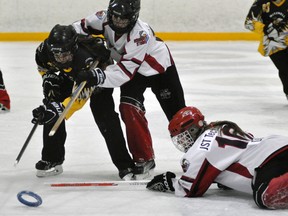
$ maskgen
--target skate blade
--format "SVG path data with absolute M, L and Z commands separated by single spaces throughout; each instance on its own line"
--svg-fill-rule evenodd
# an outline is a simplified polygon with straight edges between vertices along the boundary
M 149 179 L 153 177 L 154 175 L 154 170 L 152 169 L 153 170 L 149 170 L 148 172 L 141 174 L 134 174 L 135 176 L 135 180 L 140 180 Z
M 58 165 L 48 170 L 37 170 L 36 175 L 38 177 L 43 178 L 41 177 L 46 177 L 58 175 L 62 173 L 63 171 L 63 169 L 61 165 Z

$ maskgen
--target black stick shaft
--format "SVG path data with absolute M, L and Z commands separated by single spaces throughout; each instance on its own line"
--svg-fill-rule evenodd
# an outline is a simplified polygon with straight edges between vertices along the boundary
M 23 146 L 18 155 L 14 164 L 15 167 L 19 162 L 23 154 L 31 139 L 31 138 L 33 135 L 36 129 L 39 124 L 38 121 L 33 127 L 28 136 Z

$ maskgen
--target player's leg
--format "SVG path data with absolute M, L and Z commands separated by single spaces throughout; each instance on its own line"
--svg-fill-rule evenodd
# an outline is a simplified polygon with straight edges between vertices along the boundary
M 262 167 L 255 169 L 255 173 L 252 186 L 253 190 L 253 195 L 255 203 L 261 208 L 276 209 L 288 208 L 288 169 L 287 165 L 288 161 L 288 151 L 286 151 L 277 156 L 267 163 Z
M 145 116 L 146 111 L 143 103 L 144 101 L 144 97 L 143 95 L 146 89 L 147 84 L 146 81 L 147 81 L 145 77 L 137 73 L 134 78 L 130 81 L 121 87 L 121 94 L 120 109 L 121 117 L 126 127 L 126 135 L 129 148 L 130 151 L 136 164 L 134 171 L 135 175 L 142 174 L 148 174 L 151 169 L 155 168 L 154 153 L 152 144 L 152 140 L 148 126 L 147 120 Z
M 65 121 L 63 121 L 59 127 L 57 131 L 54 136 L 50 136 L 48 135 L 50 131 L 53 126 L 53 122 L 52 124 L 44 124 L 43 129 L 43 140 L 42 157 L 40 161 L 36 163 L 35 168 L 37 169 L 36 176 L 40 177 L 44 177 L 49 176 L 61 174 L 63 172 L 62 163 L 64 162 L 65 156 L 65 149 L 64 145 L 66 140 L 67 133 L 66 132 Z
M 168 67 L 165 73 L 150 78 L 154 80 L 152 80 L 152 90 L 153 92 L 156 96 L 169 122 L 171 120 L 176 113 L 178 111 L 186 106 L 185 103 L 184 94 L 182 86 L 175 65 Z
M 115 111 L 115 106 L 114 101 L 112 95 L 114 89 L 103 88 L 99 88 L 93 93 L 90 99 L 90 106 L 96 123 L 98 127 L 106 142 L 107 147 L 112 160 L 112 161 L 119 171 L 119 177 L 125 180 L 129 180 L 133 179 L 133 175 L 134 163 L 127 149 L 125 140 L 121 126 L 119 116 Z
M 9 111 L 10 109 L 10 98 L 8 93 L 5 87 L 3 77 L 1 69 L 0 71 L 0 112 L 3 111 Z
M 283 91 L 285 94 L 288 101 L 288 60 L 287 62 L 288 54 L 288 49 L 284 49 L 286 50 L 279 51 L 271 55 L 270 57 L 272 61 L 277 68 L 278 70 L 278 74 L 283 86 Z

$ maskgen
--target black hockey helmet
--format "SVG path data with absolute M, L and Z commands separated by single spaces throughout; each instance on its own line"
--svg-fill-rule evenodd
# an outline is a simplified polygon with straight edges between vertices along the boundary
M 140 8 L 140 0 L 110 0 L 108 10 L 108 21 L 109 25 L 116 33 L 121 34 L 129 32 L 134 26 L 139 16 Z
M 62 25 L 56 24 L 53 28 L 50 33 L 49 36 L 46 41 L 47 46 L 49 53 L 53 55 L 54 58 L 58 65 L 58 66 L 61 65 L 62 67 L 66 67 L 70 65 L 73 59 L 73 55 L 77 49 L 78 47 L 77 43 L 78 37 L 77 33 L 73 27 L 72 25 Z

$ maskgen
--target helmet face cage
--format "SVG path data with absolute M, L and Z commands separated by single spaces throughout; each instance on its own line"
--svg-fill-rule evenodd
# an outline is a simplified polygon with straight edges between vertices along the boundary
M 187 152 L 190 147 L 192 146 L 199 136 L 203 130 L 205 124 L 204 117 L 200 111 L 195 107 L 185 107 L 177 112 L 172 119 L 169 124 L 169 129 L 171 137 L 173 143 L 177 149 L 183 152 Z
M 171 136 L 172 141 L 176 148 L 182 152 L 187 152 L 189 148 L 193 145 L 199 134 L 200 128 L 195 126 L 196 125 L 192 125 L 191 127 L 179 134 L 172 137 Z
M 119 34 L 123 34 L 129 32 L 134 26 L 139 16 L 140 8 L 140 0 L 110 0 L 110 1 L 108 9 L 108 23 L 111 28 L 117 33 Z
M 71 51 L 61 52 L 53 52 L 52 50 L 52 52 L 54 56 L 54 58 L 58 63 L 63 64 L 64 64 L 68 62 L 72 62 L 73 58 L 73 53 Z
M 58 66 L 66 67 L 70 65 L 73 60 L 73 56 L 78 47 L 77 44 L 78 37 L 76 32 L 72 26 L 71 25 L 67 26 L 62 26 L 58 24 L 51 30 L 51 31 L 49 36 L 47 40 L 47 45 L 50 55 L 52 55 L 56 62 Z

